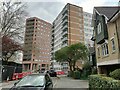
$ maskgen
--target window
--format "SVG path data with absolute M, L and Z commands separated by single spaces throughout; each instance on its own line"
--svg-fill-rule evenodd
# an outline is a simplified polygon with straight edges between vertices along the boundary
M 109 54 L 108 48 L 108 44 L 106 43 L 102 45 L 102 55 L 104 56 Z
M 101 23 L 99 23 L 97 27 L 97 34 L 100 34 L 101 32 Z
M 115 51 L 115 44 L 114 39 L 115 38 L 111 39 L 112 46 L 112 50 Z
M 45 67 L 45 64 L 42 64 L 42 67 Z

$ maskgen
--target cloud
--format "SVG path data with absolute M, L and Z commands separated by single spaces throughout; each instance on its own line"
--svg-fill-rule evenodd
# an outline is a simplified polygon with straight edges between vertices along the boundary
M 28 2 L 28 12 L 29 12 L 31 17 L 34 17 L 32 16 L 40 18 L 49 22 L 52 23 L 54 20 L 58 15 L 66 4 L 69 3 L 77 5 L 84 8 L 82 9 L 86 12 L 93 13 L 93 10 L 94 6 L 109 6 L 107 5 L 111 6 L 109 5 L 115 6 L 113 5 L 118 5 L 118 0 L 34 0 L 35 1 L 34 3 L 33 0 L 32 0 L 29 1 L 33 1 L 32 2 Z M 24 1 L 26 0 L 22 0 Z
M 29 6 L 28 9 L 29 12 L 31 17 L 36 17 L 40 18 L 44 20 L 46 20 L 52 23 L 56 16 L 57 16 L 64 6 L 64 3 L 58 2 L 29 2 L 28 5 Z
M 117 5 L 118 1 L 119 0 L 113 0 L 115 1 L 111 0 L 83 0 L 85 1 L 78 5 L 84 8 L 83 9 L 83 10 L 90 13 L 93 13 L 93 8 L 96 6 L 112 6 Z

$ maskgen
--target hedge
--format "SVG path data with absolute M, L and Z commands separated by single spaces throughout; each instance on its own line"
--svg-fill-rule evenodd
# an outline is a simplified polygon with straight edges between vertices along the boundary
M 109 75 L 111 75 L 109 76 L 115 79 L 120 80 L 120 69 L 117 69 L 112 72 L 111 71 Z
M 80 79 L 80 72 L 78 71 L 74 71 L 73 78 L 76 79 Z
M 89 86 L 90 90 L 99 90 L 97 89 L 102 90 L 119 90 L 120 88 L 120 80 L 116 80 L 112 78 L 108 77 L 101 75 L 103 76 L 99 75 L 90 75 L 89 78 Z

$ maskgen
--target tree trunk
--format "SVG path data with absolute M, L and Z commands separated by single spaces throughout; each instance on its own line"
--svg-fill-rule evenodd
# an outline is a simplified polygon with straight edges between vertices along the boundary
M 70 71 L 72 71 L 72 65 L 70 61 L 69 63 Z
M 73 64 L 73 71 L 75 71 L 75 67 L 76 61 L 74 61 Z

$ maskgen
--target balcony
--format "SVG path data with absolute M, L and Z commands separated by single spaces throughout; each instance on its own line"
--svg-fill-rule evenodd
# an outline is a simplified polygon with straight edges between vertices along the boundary
M 34 19 L 28 19 L 27 22 L 34 22 L 36 20 Z
M 26 26 L 34 26 L 34 22 L 28 22 L 27 21 Z
M 63 42 L 68 40 L 68 38 L 66 37 L 64 38 L 62 38 L 62 40 Z
M 54 42 L 54 38 L 53 37 L 52 42 Z
M 54 46 L 54 43 L 50 44 L 53 46 Z
M 62 32 L 62 34 L 63 36 L 68 33 L 67 29 L 64 29 L 66 30 Z
M 54 38 L 54 33 L 52 33 L 52 38 Z
M 93 41 L 95 41 L 95 37 L 93 35 L 91 39 Z
M 55 48 L 51 48 L 52 52 L 54 49 Z
M 68 20 L 68 15 L 66 15 L 62 18 L 63 22 L 64 20 Z
M 66 25 L 62 27 L 62 30 L 67 29 L 68 29 L 68 25 Z
M 66 42 L 62 44 L 62 47 L 68 46 L 67 42 Z
M 64 17 L 68 17 L 68 16 L 67 12 L 66 14 L 62 15 L 62 19 L 66 18 Z
M 62 24 L 67 23 L 68 23 L 68 19 L 64 19 L 66 20 L 62 21 Z
M 34 26 L 26 26 L 26 29 L 34 29 Z
M 68 37 L 68 33 L 67 33 L 63 35 L 62 38 Z
M 63 15 L 68 14 L 68 11 L 66 7 L 63 11 L 62 15 L 65 16 Z
M 68 22 L 64 22 L 66 23 L 63 23 L 63 27 L 67 25 L 68 27 Z
M 54 29 L 52 29 L 52 33 L 54 33 Z

